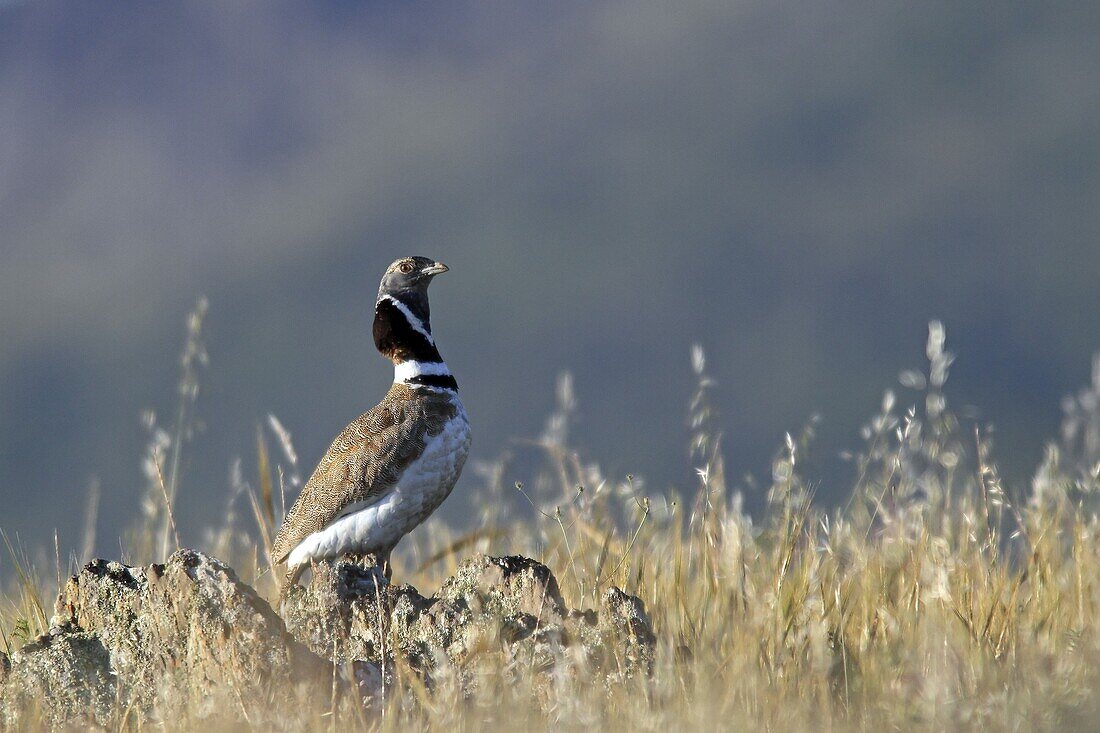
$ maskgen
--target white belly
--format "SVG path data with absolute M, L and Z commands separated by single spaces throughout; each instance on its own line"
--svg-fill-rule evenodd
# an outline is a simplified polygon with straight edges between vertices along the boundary
M 331 559 L 344 554 L 388 551 L 405 535 L 430 515 L 449 494 L 457 480 L 468 455 L 470 443 L 470 427 L 464 408 L 456 395 L 453 399 L 458 409 L 455 415 L 435 437 L 429 439 L 420 457 L 409 465 L 396 485 L 382 496 L 346 507 L 340 516 L 323 529 L 308 535 L 290 554 L 286 563 L 292 568 L 319 559 Z

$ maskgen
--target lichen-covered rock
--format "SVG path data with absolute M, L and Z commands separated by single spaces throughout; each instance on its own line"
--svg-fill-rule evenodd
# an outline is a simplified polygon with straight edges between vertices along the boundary
M 435 598 L 454 604 L 460 604 L 479 614 L 488 614 L 505 618 L 521 616 L 530 616 L 550 623 L 562 620 L 568 614 L 556 580 L 546 566 L 531 559 L 518 556 L 494 557 L 476 554 L 463 563 L 452 577 L 445 581 Z
M 56 629 L 25 646 L 14 654 L 10 661 L 0 653 L 0 728 L 8 729 L 41 727 L 83 729 L 108 726 L 120 692 L 110 665 L 110 655 L 97 635 L 66 629 Z
M 449 632 L 435 635 L 448 641 L 444 649 L 452 662 L 463 665 L 483 653 L 501 650 L 510 657 L 523 656 L 529 659 L 537 670 L 552 667 L 562 648 L 561 624 L 569 614 L 556 580 L 548 568 L 535 560 L 518 556 L 494 557 L 476 554 L 464 562 L 452 577 L 446 580 L 433 598 L 433 617 L 445 619 L 449 623 L 433 625 L 433 630 Z
M 522 660 L 517 669 L 547 671 L 569 661 L 587 664 L 607 674 L 609 680 L 650 669 L 655 641 L 641 600 L 612 587 L 605 592 L 599 611 L 568 610 L 552 572 L 544 565 L 528 558 L 475 555 L 462 564 L 433 597 L 425 598 L 409 585 L 389 585 L 373 565 L 374 557 L 344 559 L 317 565 L 308 587 L 290 589 L 282 609 L 290 633 L 317 653 L 342 664 L 357 660 L 373 662 L 387 685 L 392 682 L 388 672 L 397 658 L 429 680 L 442 664 L 461 670 L 483 654 L 504 654 L 509 661 Z
M 354 558 L 349 556 L 331 563 L 319 563 L 314 566 L 309 587 L 291 586 L 283 600 L 281 608 L 288 631 L 316 654 L 338 664 L 343 664 L 358 660 L 376 660 L 381 658 L 390 610 L 396 602 L 395 593 L 379 568 L 373 555 Z
M 267 728 L 350 703 L 365 711 L 384 703 L 400 667 L 415 670 L 429 689 L 446 677 L 470 691 L 479 683 L 478 661 L 501 656 L 508 674 L 570 674 L 577 664 L 603 674 L 608 683 L 650 669 L 655 641 L 642 601 L 615 588 L 606 589 L 597 610 L 569 610 L 552 573 L 542 564 L 523 557 L 472 556 L 428 599 L 411 586 L 390 584 L 368 556 L 318 564 L 307 587 L 291 587 L 280 608 L 286 620 L 220 561 L 190 550 L 180 550 L 162 565 L 131 567 L 97 559 L 67 581 L 58 598 L 50 633 L 8 657 L 0 653 L 0 727 L 117 727 L 144 721 L 206 718 L 211 726 L 245 724 Z
M 174 710 L 187 710 L 192 716 L 237 709 L 250 704 L 258 709 L 244 711 L 253 722 L 277 714 L 278 705 L 268 705 L 266 701 L 289 702 L 299 682 L 309 683 L 311 676 L 324 670 L 323 662 L 291 638 L 278 614 L 250 587 L 239 581 L 234 572 L 220 561 L 190 550 L 179 550 L 165 564 L 136 568 L 101 560 L 92 561 L 66 583 L 58 599 L 53 624 L 68 625 L 96 634 L 109 654 L 110 665 L 138 704 L 167 718 Z
M 638 671 L 650 672 L 653 664 L 653 654 L 656 641 L 643 602 L 635 596 L 630 595 L 615 587 L 609 587 L 602 596 L 599 625 L 605 639 L 603 650 L 611 650 L 618 674 L 629 676 Z

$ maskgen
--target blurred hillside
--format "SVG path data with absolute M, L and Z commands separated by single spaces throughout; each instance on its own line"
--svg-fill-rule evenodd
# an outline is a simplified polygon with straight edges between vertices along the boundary
M 555 374 L 573 371 L 580 409 L 573 440 L 610 469 L 642 475 L 653 493 L 691 482 L 684 423 L 691 389 L 690 344 L 703 344 L 716 388 L 730 472 L 764 474 L 783 433 L 822 413 L 817 456 L 823 501 L 846 467 L 837 457 L 902 369 L 921 365 L 927 320 L 941 318 L 958 357 L 947 392 L 993 424 L 1009 484 L 1026 482 L 1058 420 L 1059 397 L 1087 381 L 1091 353 L 1099 346 L 1097 282 L 1100 262 L 1100 16 L 1091 3 L 1003 4 L 743 0 L 736 3 L 689 2 L 661 8 L 623 2 L 516 4 L 272 3 L 245 8 L 223 3 L 163 4 L 4 3 L 0 13 L 0 527 L 37 547 L 57 528 L 64 547 L 77 544 L 85 493 L 93 477 L 101 482 L 100 546 L 111 549 L 142 491 L 143 408 L 171 421 L 184 315 L 201 293 L 209 297 L 208 350 L 197 412 L 205 425 L 188 456 L 178 514 L 185 543 L 223 510 L 233 456 L 253 461 L 255 424 L 273 411 L 292 432 L 307 472 L 338 430 L 382 395 L 392 375 L 369 341 L 370 311 L 381 270 L 398 255 L 429 254 L 452 267 L 433 287 L 433 325 L 475 424 L 474 458 L 493 458 L 516 437 L 536 436 L 553 404 Z M 457 525 L 463 523 L 463 492 L 479 480 L 469 471 L 445 509 Z

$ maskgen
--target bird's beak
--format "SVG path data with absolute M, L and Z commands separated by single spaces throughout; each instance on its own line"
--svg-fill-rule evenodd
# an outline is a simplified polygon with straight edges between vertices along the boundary
M 444 263 L 437 262 L 422 271 L 424 275 L 430 276 L 434 276 L 448 271 L 450 269 Z

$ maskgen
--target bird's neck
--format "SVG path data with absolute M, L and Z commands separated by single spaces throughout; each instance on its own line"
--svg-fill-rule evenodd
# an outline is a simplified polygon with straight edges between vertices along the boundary
M 380 352 L 394 363 L 394 381 L 414 387 L 457 390 L 457 383 L 438 351 L 432 335 L 426 303 L 411 302 L 392 295 L 380 295 L 377 301 L 373 330 L 375 345 Z

